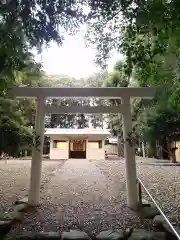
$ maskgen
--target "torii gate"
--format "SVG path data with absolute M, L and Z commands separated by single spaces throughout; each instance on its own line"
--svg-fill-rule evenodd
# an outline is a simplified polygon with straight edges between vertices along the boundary
M 10 96 L 13 98 L 37 98 L 37 104 L 35 126 L 35 146 L 33 150 L 31 166 L 31 174 L 29 192 L 28 199 L 28 203 L 32 205 L 36 205 L 39 203 L 41 178 L 42 158 L 44 139 L 44 121 L 45 113 L 88 113 L 93 114 L 102 113 L 122 113 L 123 117 L 123 129 L 124 147 L 125 157 L 126 175 L 127 197 L 127 203 L 130 208 L 136 210 L 138 209 L 138 197 L 136 183 L 136 170 L 135 155 L 134 146 L 128 143 L 127 139 L 132 131 L 132 118 L 131 111 L 130 98 L 152 98 L 155 96 L 156 90 L 155 88 L 55 88 L 33 87 L 15 87 L 10 90 Z M 119 106 L 100 106 L 96 107 L 76 106 L 58 107 L 45 105 L 45 100 L 47 97 L 64 98 L 92 98 L 115 99 L 121 98 L 123 103 Z

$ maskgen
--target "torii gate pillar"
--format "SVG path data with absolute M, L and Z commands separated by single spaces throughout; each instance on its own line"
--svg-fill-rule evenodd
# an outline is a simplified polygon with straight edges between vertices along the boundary
M 124 146 L 125 160 L 126 172 L 126 176 L 127 196 L 127 203 L 129 207 L 130 208 L 134 210 L 138 210 L 138 198 L 136 180 L 137 179 L 136 172 L 135 152 L 134 146 L 133 142 L 132 144 L 127 140 L 130 140 L 131 136 L 130 137 L 132 130 L 132 116 L 131 111 L 130 98 L 124 98 L 126 99 L 122 99 L 123 105 L 123 130 Z
M 42 166 L 43 143 L 44 145 L 44 119 L 45 113 L 44 102 L 44 98 L 37 98 L 37 103 L 36 114 L 35 125 L 34 144 L 32 155 L 31 167 L 30 182 L 28 199 L 28 203 L 31 205 L 37 205 L 39 204 L 40 194 L 41 174 Z

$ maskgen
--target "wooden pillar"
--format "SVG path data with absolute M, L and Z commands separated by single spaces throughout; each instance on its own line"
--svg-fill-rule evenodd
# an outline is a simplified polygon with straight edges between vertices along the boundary
M 39 204 L 40 194 L 41 174 L 42 166 L 43 143 L 44 145 L 44 118 L 45 114 L 44 109 L 44 98 L 37 98 L 37 104 L 36 115 L 35 126 L 34 143 L 32 155 L 31 169 L 30 184 L 28 200 L 28 203 L 32 205 L 37 205 Z
M 125 160 L 126 172 L 126 176 L 127 196 L 127 201 L 128 205 L 131 209 L 136 210 L 138 209 L 138 198 L 136 180 L 136 168 L 135 155 L 135 151 L 134 144 L 128 140 L 131 139 L 132 127 L 132 116 L 131 112 L 130 99 L 126 98 L 127 99 L 123 99 L 123 128 L 124 148 Z

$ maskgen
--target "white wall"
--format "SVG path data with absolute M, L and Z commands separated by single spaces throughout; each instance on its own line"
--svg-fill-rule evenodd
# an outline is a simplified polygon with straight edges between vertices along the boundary
M 92 149 L 94 148 L 88 148 L 91 146 L 87 143 L 89 142 L 87 141 L 86 156 L 87 159 L 89 159 L 104 160 L 105 158 L 105 142 L 106 141 L 102 140 L 102 148 L 98 149 L 100 148 L 96 148 Z
M 63 149 L 53 148 L 53 141 L 58 139 L 51 139 L 50 144 L 50 159 L 54 160 L 61 159 L 68 159 L 69 157 L 69 142 L 67 139 L 66 145 L 66 149 Z

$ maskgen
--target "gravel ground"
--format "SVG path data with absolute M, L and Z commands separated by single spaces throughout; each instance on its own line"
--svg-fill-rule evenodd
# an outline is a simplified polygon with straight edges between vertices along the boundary
M 108 228 L 119 228 L 124 229 L 130 227 L 136 227 L 140 228 L 142 225 L 139 220 L 126 206 L 126 189 L 124 175 L 124 161 L 90 161 L 84 160 L 69 160 L 65 162 L 57 162 L 43 161 L 41 195 L 41 206 L 32 212 L 25 213 L 23 222 L 14 226 L 14 231 L 28 230 L 39 231 L 61 231 L 70 228 L 79 228 L 84 230 L 88 233 L 95 233 Z M 138 161 L 137 167 L 138 171 L 138 175 L 143 181 L 153 195 L 161 205 L 163 209 L 173 221 L 179 222 L 179 212 L 178 205 L 180 198 L 180 190 L 178 186 L 180 175 L 180 167 L 168 166 L 154 166 L 142 164 Z M 30 161 L 19 161 L 13 160 L 4 165 L 4 162 L 0 162 L 0 206 L 3 211 L 7 210 L 12 204 L 16 200 L 27 195 L 29 179 Z M 142 226 L 148 230 L 151 222 L 144 222 Z
M 151 161 L 139 159 L 137 161 L 137 175 L 142 181 L 150 193 L 151 194 L 167 216 L 176 226 L 180 227 L 179 223 L 180 221 L 180 185 L 179 187 L 180 181 L 180 166 L 165 166 L 160 164 L 156 165 L 149 165 L 150 162 L 158 163 L 156 160 Z M 113 182 L 115 181 L 114 176 L 116 176 L 116 181 L 119 182 L 122 178 L 118 172 L 122 172 L 124 169 L 124 161 L 105 162 L 101 163 L 96 162 L 96 164 L 107 177 L 111 179 L 113 174 Z M 143 192 L 143 198 L 149 200 L 149 199 L 145 192 Z M 159 162 L 165 162 L 163 160 Z
M 29 185 L 30 171 L 31 161 L 13 160 L 8 160 L 7 165 L 2 159 L 0 162 L 0 208 L 3 212 L 11 207 L 12 204 L 17 200 L 26 196 L 27 196 L 28 192 Z M 42 173 L 42 188 L 46 182 L 47 180 L 48 182 L 48 177 L 56 167 L 57 163 L 55 164 L 52 162 L 43 162 Z

